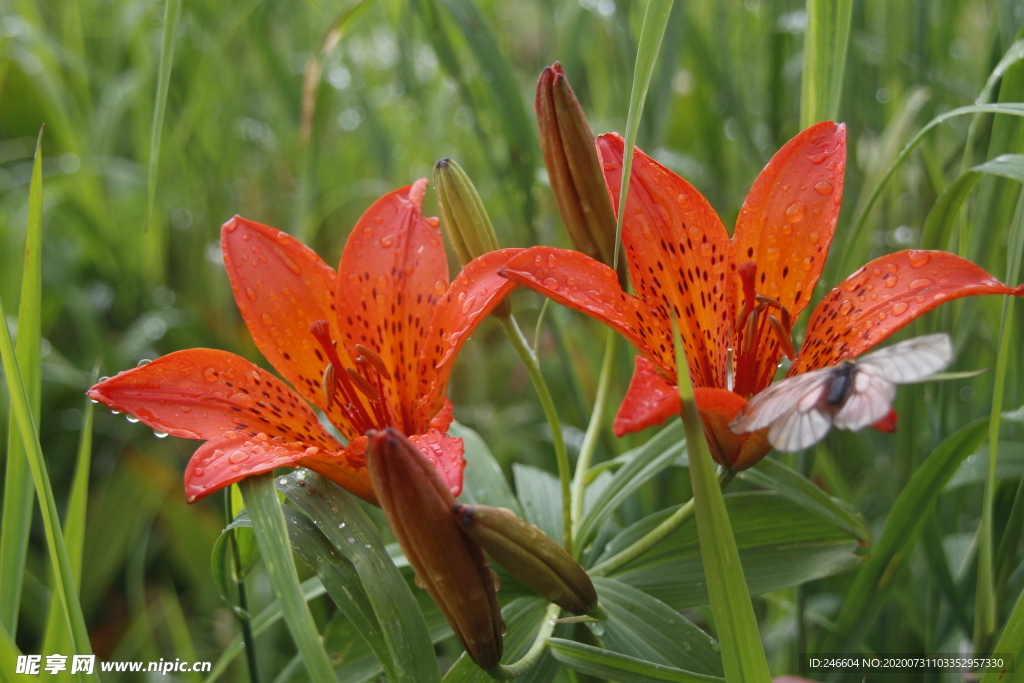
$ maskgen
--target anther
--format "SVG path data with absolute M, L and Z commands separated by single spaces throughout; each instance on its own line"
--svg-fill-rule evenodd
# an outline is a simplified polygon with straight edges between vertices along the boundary
M 755 298 L 757 302 L 763 305 L 771 307 L 778 309 L 782 308 L 781 302 L 777 298 L 765 295 L 756 295 Z
M 333 363 L 328 363 L 322 375 L 321 389 L 325 400 L 325 410 L 329 411 L 333 404 L 336 387 L 336 375 Z
M 793 324 L 793 320 L 791 314 L 785 306 L 780 306 L 780 317 L 782 324 L 787 332 L 788 333 L 792 331 Z
M 367 347 L 361 344 L 356 344 L 355 348 L 363 358 L 371 364 L 384 380 L 390 380 L 391 376 L 386 366 L 381 358 L 373 351 Z
M 747 321 L 748 317 L 755 307 L 756 295 L 755 287 L 756 263 L 751 260 L 742 264 L 737 267 L 737 273 L 741 280 L 743 292 L 743 304 L 739 315 L 736 322 L 736 328 L 742 328 Z
M 792 339 L 789 335 L 782 322 L 774 316 L 769 314 L 766 318 L 771 325 L 779 341 L 782 352 L 790 361 L 794 360 L 796 355 L 794 345 Z
M 750 353 L 755 343 L 757 336 L 757 326 L 758 316 L 754 315 L 748 315 L 744 332 L 742 343 L 742 352 L 744 356 Z
M 382 399 L 376 389 L 361 375 L 352 368 L 346 368 L 346 372 L 355 387 L 372 401 L 378 402 Z

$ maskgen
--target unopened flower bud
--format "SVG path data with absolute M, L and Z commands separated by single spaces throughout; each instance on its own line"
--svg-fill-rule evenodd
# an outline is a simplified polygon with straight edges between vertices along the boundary
M 598 597 L 592 581 L 584 569 L 561 547 L 535 526 L 515 515 L 511 510 L 480 505 L 460 505 L 455 506 L 456 515 L 464 531 L 481 545 L 491 558 L 520 582 L 543 597 L 573 614 L 581 615 L 591 612 L 597 605 Z
M 368 432 L 366 461 L 378 500 L 397 539 L 416 574 L 418 584 L 427 590 L 475 663 L 486 671 L 499 664 L 502 655 L 504 626 L 498 601 L 494 575 L 478 544 L 464 533 L 452 512 L 455 500 L 433 466 L 405 436 L 395 429 Z
M 559 63 L 543 69 L 538 81 L 534 108 L 538 119 L 540 145 L 548 172 L 549 181 L 565 227 L 576 249 L 611 267 L 614 258 L 616 222 L 595 147 L 595 137 Z

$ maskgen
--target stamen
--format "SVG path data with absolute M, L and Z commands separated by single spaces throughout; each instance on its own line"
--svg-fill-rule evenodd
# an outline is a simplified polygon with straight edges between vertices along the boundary
M 756 292 L 755 289 L 756 263 L 752 261 L 748 261 L 738 266 L 737 273 L 741 280 L 743 292 L 743 304 L 739 315 L 736 322 L 736 329 L 742 329 L 748 317 L 755 307 Z
M 785 328 L 782 322 L 774 316 L 769 314 L 767 318 L 773 329 L 779 341 L 781 349 L 784 355 L 791 361 L 795 360 L 795 348 L 792 339 Z
M 321 389 L 325 400 L 325 410 L 329 411 L 333 404 L 337 380 L 333 363 L 328 363 L 322 375 Z
M 382 376 L 384 380 L 390 380 L 391 376 L 386 366 L 381 358 L 377 354 L 367 347 L 361 344 L 356 344 L 355 347 L 362 357 L 370 363 L 378 373 Z
M 361 375 L 352 368 L 346 368 L 346 373 L 354 386 L 372 401 L 377 402 L 381 401 L 380 395 L 374 387 Z
M 783 305 L 780 309 L 781 318 L 781 322 L 787 332 L 787 334 L 792 331 L 793 323 L 794 322 L 788 309 Z
M 757 335 L 757 327 L 758 315 L 748 315 L 743 335 L 742 346 L 741 353 L 745 356 L 750 353 L 754 345 L 755 339 Z
M 319 320 L 311 324 L 310 329 L 311 334 L 316 338 L 327 355 L 329 361 L 329 365 L 334 367 L 334 375 L 338 381 L 336 386 L 340 386 L 347 404 L 345 409 L 357 430 L 363 433 L 375 427 L 375 423 L 368 413 L 350 379 L 348 373 L 338 373 L 336 369 L 344 367 L 337 353 L 336 343 L 330 338 L 329 324 L 324 320 Z
M 778 309 L 782 308 L 781 302 L 777 298 L 765 295 L 756 295 L 755 297 L 756 301 L 763 305 L 771 307 Z

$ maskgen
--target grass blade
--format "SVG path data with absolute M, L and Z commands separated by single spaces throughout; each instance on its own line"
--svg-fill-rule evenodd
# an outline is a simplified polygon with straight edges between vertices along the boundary
M 704 437 L 703 424 L 697 409 L 682 340 L 673 320 L 677 380 L 682 404 L 682 416 L 687 438 L 696 520 L 709 596 L 721 646 L 726 680 L 739 683 L 768 683 L 771 679 L 748 589 L 720 484 L 713 470 L 713 463 Z
M 16 671 L 17 658 L 22 654 L 8 632 L 1 624 L 0 626 L 0 671 L 11 672 Z M 31 682 L 39 680 L 38 676 L 29 674 L 22 674 L 19 679 Z
M 12 638 L 16 636 L 24 570 L 33 511 L 34 494 L 25 445 L 17 428 L 12 407 L 9 413 L 6 472 L 2 524 L 0 528 L 0 623 Z M 32 415 L 39 415 L 41 391 L 41 357 L 40 353 L 41 319 L 42 173 L 42 128 L 37 141 L 28 197 L 28 217 L 18 319 L 16 358 L 24 380 Z
M 183 0 L 166 0 L 165 5 L 164 22 L 151 132 L 149 157 L 146 222 L 147 230 L 151 221 L 155 201 L 156 185 L 159 163 L 163 125 L 170 79 L 173 63 L 175 38 Z
M 988 465 L 985 483 L 978 557 L 978 580 L 975 604 L 974 641 L 976 651 L 985 651 L 988 639 L 995 631 L 998 619 L 993 564 L 994 531 L 993 526 L 993 510 L 996 485 L 996 475 L 1001 417 L 1005 394 L 1013 319 L 1012 297 L 1006 297 L 1002 303 L 1000 332 L 988 433 Z M 1009 237 L 1007 257 L 1007 282 L 1016 282 L 1019 276 L 1024 239 L 1024 193 L 1019 199 Z
M 336 678 L 303 592 L 294 562 L 285 519 L 277 494 L 272 473 L 249 477 L 238 483 L 252 520 L 256 537 L 272 587 L 281 605 L 282 613 L 297 647 L 304 660 L 311 680 L 320 681 L 332 681 Z
M 557 638 L 549 638 L 547 642 L 553 657 L 566 667 L 593 677 L 626 683 L 643 683 L 649 681 L 667 681 L 679 683 L 706 683 L 725 680 L 721 678 L 700 674 L 644 660 L 574 641 Z
M 800 128 L 805 129 L 818 122 L 837 119 L 844 73 L 852 10 L 852 0 L 806 0 L 807 24 L 805 38 L 801 102 Z
M 613 268 L 617 267 L 620 251 L 621 235 L 634 153 L 634 148 L 645 101 L 673 4 L 673 0 L 649 0 L 646 11 L 639 41 L 628 110 L 625 139 L 625 152 L 622 175 L 623 180 L 618 205 L 621 209 L 617 217 L 615 248 Z
M 1012 653 L 1015 662 L 1019 667 L 1024 655 L 1024 594 L 1018 600 L 993 651 L 1000 653 Z M 1016 678 L 1006 678 L 1007 670 L 990 670 L 982 676 L 980 683 L 1000 683 L 1011 680 L 1016 680 Z
M 892 585 L 895 572 L 905 563 L 915 544 L 930 507 L 942 489 L 965 458 L 976 450 L 985 437 L 988 419 L 982 418 L 956 431 L 937 446 L 914 474 L 895 502 L 886 518 L 887 522 L 875 545 L 871 549 L 871 557 L 858 573 L 836 620 L 836 626 L 821 652 L 840 652 L 855 645 L 864 629 L 869 625 L 884 603 L 884 594 Z

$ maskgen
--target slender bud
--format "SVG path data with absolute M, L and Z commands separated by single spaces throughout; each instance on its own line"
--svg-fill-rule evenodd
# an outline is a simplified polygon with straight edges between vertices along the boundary
M 381 507 L 421 586 L 426 589 L 442 612 L 474 662 L 485 671 L 498 666 L 502 655 L 504 626 L 498 601 L 495 577 L 478 544 L 462 532 L 452 510 L 456 501 L 431 464 L 405 436 L 396 430 L 389 428 L 382 431 L 369 431 L 366 455 L 367 466 Z
M 481 545 L 492 559 L 527 587 L 571 613 L 579 615 L 590 613 L 597 605 L 598 597 L 592 581 L 584 569 L 561 547 L 535 526 L 516 516 L 511 510 L 480 505 L 460 505 L 455 505 L 455 511 L 464 531 Z
M 434 180 L 444 228 L 452 248 L 462 268 L 480 256 L 499 249 L 498 241 L 485 207 L 475 187 L 467 174 L 453 159 L 446 158 L 434 163 Z M 508 300 L 502 300 L 492 312 L 499 317 L 506 317 L 512 312 Z
M 486 210 L 476 188 L 463 169 L 452 159 L 446 158 L 436 162 L 434 169 L 434 181 L 441 212 L 444 228 L 450 243 L 460 263 L 464 267 L 474 259 L 499 248 L 498 241 Z
M 538 82 L 534 107 L 538 121 L 540 143 L 551 186 L 565 227 L 576 249 L 611 267 L 614 257 L 616 222 L 595 147 L 595 137 L 559 63 L 543 69 Z

